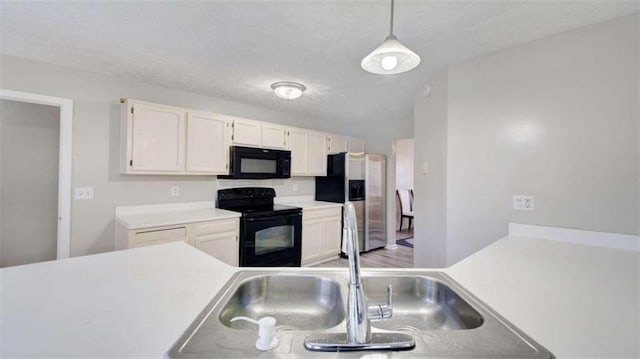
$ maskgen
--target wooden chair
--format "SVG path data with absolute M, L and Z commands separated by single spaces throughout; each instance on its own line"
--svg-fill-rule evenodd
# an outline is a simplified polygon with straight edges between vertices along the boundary
M 402 231 L 403 220 L 408 217 L 409 221 L 409 225 L 408 227 L 410 230 L 414 216 L 412 206 L 412 195 L 411 195 L 413 191 L 405 190 L 396 190 L 397 197 L 399 201 L 401 210 L 400 231 Z

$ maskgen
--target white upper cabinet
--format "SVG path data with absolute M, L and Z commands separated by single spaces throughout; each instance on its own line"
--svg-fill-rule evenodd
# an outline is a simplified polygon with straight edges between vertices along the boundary
M 308 167 L 309 139 L 308 130 L 296 128 L 289 128 L 289 148 L 291 152 L 291 176 L 304 176 L 309 174 Z
M 255 147 L 261 147 L 262 131 L 262 122 L 252 120 L 235 118 L 233 121 L 232 145 L 237 145 Z
M 289 135 L 289 148 L 291 151 L 291 172 L 292 176 L 322 176 L 326 175 L 326 163 L 327 159 L 326 134 L 319 132 L 298 128 L 290 128 L 288 133 Z
M 213 175 L 228 174 L 229 162 L 229 149 L 230 145 L 291 150 L 291 176 L 326 176 L 327 154 L 343 152 L 364 152 L 365 144 L 363 139 L 252 120 L 225 115 L 151 103 L 130 99 L 123 99 L 121 127 L 121 172 L 126 174 L 197 175 Z
M 128 174 L 172 174 L 211 175 L 228 173 L 228 154 L 231 132 L 230 124 L 233 119 L 228 116 L 202 112 L 133 100 L 123 100 L 121 131 L 122 144 L 121 153 L 121 172 Z
M 364 152 L 366 151 L 365 144 L 365 140 L 362 138 L 353 137 L 349 137 L 348 140 L 349 147 L 348 151 L 351 152 Z
M 288 149 L 288 131 L 287 127 L 279 125 L 268 123 L 264 122 L 266 123 L 262 123 L 262 130 L 261 147 L 265 148 L 282 149 Z
M 348 137 L 346 136 L 338 135 L 334 134 L 330 134 L 327 138 L 327 144 L 328 144 L 327 148 L 329 154 L 334 154 L 342 152 L 349 152 L 348 143 Z
M 227 174 L 229 157 L 230 123 L 224 116 L 209 113 L 189 111 L 187 115 L 187 139 L 186 172 L 209 174 Z
M 308 174 L 316 176 L 326 176 L 327 170 L 327 159 L 326 134 L 320 132 L 308 131 Z
M 181 108 L 159 105 L 136 101 L 128 101 L 122 110 L 127 112 L 127 118 L 124 124 L 123 135 L 126 159 L 123 159 L 124 173 L 137 173 L 180 172 L 184 171 L 185 147 L 185 124 L 186 110 Z

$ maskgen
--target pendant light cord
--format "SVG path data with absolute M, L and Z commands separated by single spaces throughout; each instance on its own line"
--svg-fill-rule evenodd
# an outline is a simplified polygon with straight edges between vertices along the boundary
M 391 4 L 390 19 L 390 35 L 393 35 L 393 31 L 394 13 L 394 0 L 391 0 Z

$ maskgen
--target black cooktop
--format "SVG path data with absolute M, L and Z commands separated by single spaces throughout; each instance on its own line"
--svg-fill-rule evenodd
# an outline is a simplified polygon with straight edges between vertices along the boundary
M 254 187 L 249 187 L 245 188 L 235 188 L 219 190 L 216 203 L 216 207 L 237 212 L 241 212 L 243 217 L 251 217 L 296 214 L 301 212 L 301 208 L 286 205 L 274 204 L 273 199 L 276 194 L 274 188 Z

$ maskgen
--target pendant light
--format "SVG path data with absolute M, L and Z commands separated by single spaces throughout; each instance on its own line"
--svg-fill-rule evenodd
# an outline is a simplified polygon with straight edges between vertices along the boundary
M 391 0 L 390 25 L 390 33 L 381 45 L 364 58 L 361 63 L 361 67 L 367 71 L 376 74 L 395 74 L 404 72 L 414 69 L 420 62 L 420 57 L 396 39 L 398 38 L 393 34 L 394 0 Z

